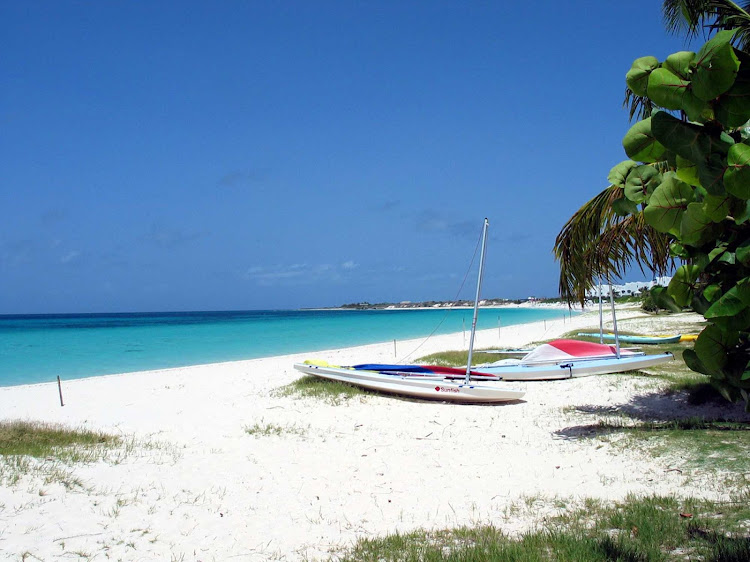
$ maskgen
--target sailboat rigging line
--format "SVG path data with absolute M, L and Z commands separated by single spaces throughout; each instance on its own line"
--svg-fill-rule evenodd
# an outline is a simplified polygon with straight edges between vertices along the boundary
M 484 225 L 477 241 L 473 255 L 460 286 L 455 296 L 450 305 L 446 308 L 445 313 L 440 321 L 430 334 L 414 349 L 409 353 L 398 360 L 399 363 L 403 363 L 423 346 L 433 336 L 446 320 L 449 313 L 454 309 L 466 282 L 471 271 L 478 252 L 482 243 L 482 239 L 484 230 Z

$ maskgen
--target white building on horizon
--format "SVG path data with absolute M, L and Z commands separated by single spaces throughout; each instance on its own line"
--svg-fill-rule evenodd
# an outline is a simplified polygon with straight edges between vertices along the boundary
M 673 277 L 670 276 L 656 277 L 653 281 L 641 282 L 629 282 L 622 284 L 613 284 L 612 287 L 615 297 L 622 296 L 630 296 L 640 294 L 644 289 L 648 290 L 655 286 L 667 286 Z M 587 298 L 598 298 L 599 292 L 599 286 L 586 291 Z M 609 297 L 610 286 L 604 283 L 601 287 L 601 293 L 603 297 Z

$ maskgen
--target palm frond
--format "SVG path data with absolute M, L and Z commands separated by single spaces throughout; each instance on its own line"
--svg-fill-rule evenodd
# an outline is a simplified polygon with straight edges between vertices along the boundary
M 560 265 L 559 289 L 561 297 L 569 302 L 584 302 L 587 290 L 593 288 L 599 278 L 622 278 L 635 264 L 644 273 L 648 271 L 655 275 L 663 275 L 673 267 L 673 261 L 669 254 L 670 237 L 656 231 L 644 222 L 642 213 L 621 217 L 613 211 L 612 204 L 623 196 L 622 189 L 611 184 L 579 209 L 566 223 L 556 239 L 553 252 Z
M 668 31 L 675 34 L 684 33 L 687 40 L 697 37 L 701 31 L 707 36 L 717 31 L 732 29 L 738 29 L 735 39 L 735 43 L 741 50 L 748 50 L 750 46 L 750 2 L 737 3 L 730 0 L 664 0 L 662 7 L 663 20 Z
M 696 37 L 703 26 L 703 22 L 709 9 L 710 0 L 664 0 L 662 8 L 663 19 L 667 31 L 676 34 L 684 33 L 688 40 Z
M 626 88 L 624 101 L 622 106 L 629 109 L 629 120 L 632 121 L 636 116 L 638 120 L 642 120 L 652 116 L 655 106 L 650 98 L 634 94 L 630 88 Z

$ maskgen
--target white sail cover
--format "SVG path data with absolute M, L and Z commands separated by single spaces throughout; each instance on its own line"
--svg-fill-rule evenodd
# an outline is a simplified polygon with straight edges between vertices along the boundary
M 526 355 L 521 359 L 520 364 L 524 365 L 546 363 L 556 363 L 585 358 L 616 358 L 616 350 L 614 345 L 602 344 L 566 339 L 559 339 L 540 345 Z M 620 356 L 642 355 L 641 352 L 625 349 L 621 349 Z

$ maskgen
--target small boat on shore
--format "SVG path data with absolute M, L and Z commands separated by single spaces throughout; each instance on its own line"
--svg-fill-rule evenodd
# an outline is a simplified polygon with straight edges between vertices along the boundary
M 667 353 L 648 355 L 638 350 L 628 349 L 619 349 L 610 345 L 563 339 L 549 342 L 541 345 L 521 359 L 507 359 L 484 365 L 473 367 L 473 371 L 496 375 L 507 381 L 550 380 L 624 372 L 641 369 L 674 360 L 673 354 Z
M 312 364 L 308 362 L 295 364 L 293 368 L 305 374 L 355 385 L 366 389 L 416 398 L 462 403 L 495 403 L 519 400 L 524 396 L 525 391 L 496 385 L 492 386 L 461 382 L 449 379 L 440 374 L 383 372 L 370 370 Z M 496 376 L 489 379 L 498 380 Z
M 578 333 L 577 336 L 581 337 L 602 338 L 606 340 L 613 341 L 617 338 L 621 342 L 625 343 L 644 344 L 653 344 L 676 343 L 682 340 L 682 334 L 670 335 L 628 335 L 608 333 L 603 334 L 595 333 Z

